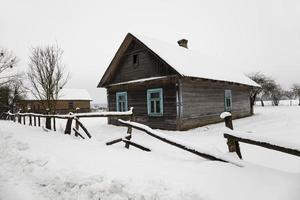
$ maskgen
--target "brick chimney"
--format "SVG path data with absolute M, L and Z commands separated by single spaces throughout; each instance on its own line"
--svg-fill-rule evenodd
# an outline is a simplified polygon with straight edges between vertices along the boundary
M 176 42 L 180 45 L 179 46 L 186 48 L 188 48 L 188 40 L 186 39 L 182 39 Z

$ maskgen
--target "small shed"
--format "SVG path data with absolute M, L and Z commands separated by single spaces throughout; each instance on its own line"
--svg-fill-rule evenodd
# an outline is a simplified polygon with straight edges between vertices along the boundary
M 65 114 L 71 112 L 90 112 L 90 102 L 93 100 L 87 90 L 83 89 L 73 89 L 65 88 L 60 91 L 58 99 L 56 101 L 56 112 L 59 114 Z M 21 108 L 23 112 L 46 113 L 45 109 L 42 105 L 42 101 L 35 98 L 30 94 L 28 94 L 26 98 L 18 103 L 20 110 Z M 80 108 L 77 111 L 76 108 Z
M 99 82 L 98 87 L 104 87 L 107 89 L 108 111 L 127 111 L 130 107 L 134 107 L 135 121 L 146 124 L 153 128 L 173 130 L 184 130 L 220 121 L 219 114 L 224 111 L 230 111 L 235 119 L 251 115 L 250 96 L 250 91 L 251 87 L 261 87 L 242 73 L 229 71 L 225 64 L 214 58 L 206 56 L 188 49 L 188 41 L 185 39 L 177 41 L 179 45 L 173 45 L 154 39 L 143 36 L 135 35 L 128 33 L 107 69 Z M 108 122 L 112 124 L 118 124 L 117 120 L 113 118 L 109 118 Z

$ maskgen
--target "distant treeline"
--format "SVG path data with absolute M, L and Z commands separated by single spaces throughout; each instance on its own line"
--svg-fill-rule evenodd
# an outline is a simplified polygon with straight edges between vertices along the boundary
M 264 106 L 264 101 L 272 101 L 272 105 L 277 106 L 279 105 L 280 100 L 288 100 L 299 99 L 298 105 L 300 105 L 300 84 L 296 83 L 292 85 L 290 89 L 286 90 L 282 89 L 282 88 L 279 83 L 278 83 L 271 77 L 259 72 L 258 72 L 247 75 L 252 79 L 252 80 L 261 85 L 261 88 L 253 88 L 251 92 L 251 97 L 254 105 L 254 101 L 261 101 L 261 106 Z

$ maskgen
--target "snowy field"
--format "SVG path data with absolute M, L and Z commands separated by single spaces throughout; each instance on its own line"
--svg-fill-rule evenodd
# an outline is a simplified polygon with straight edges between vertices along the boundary
M 227 163 L 207 160 L 176 148 L 155 139 L 138 130 L 133 130 L 133 141 L 150 148 L 152 152 L 145 152 L 135 148 L 125 149 L 123 143 L 107 146 L 105 142 L 126 135 L 127 128 L 107 125 L 106 118 L 83 119 L 82 121 L 93 137 L 89 141 L 62 134 L 65 126 L 65 121 L 61 120 L 57 132 L 46 132 L 37 127 L 30 127 L 7 121 L 0 121 L 0 200 L 7 200 L 55 200 L 66 199 L 91 200 L 120 200 L 124 199 L 153 200 L 163 199 L 168 200 L 235 200 L 271 199 L 276 200 L 300 200 L 300 158 L 250 145 L 241 144 L 242 155 L 247 165 L 243 168 Z M 300 143 L 300 106 L 282 106 L 276 107 L 269 106 L 265 107 L 255 107 L 255 116 L 233 121 L 234 129 L 250 132 L 286 142 Z M 221 134 L 225 123 L 220 123 L 182 132 L 166 131 L 162 132 L 194 145 L 210 150 L 216 150 L 227 153 L 226 141 Z

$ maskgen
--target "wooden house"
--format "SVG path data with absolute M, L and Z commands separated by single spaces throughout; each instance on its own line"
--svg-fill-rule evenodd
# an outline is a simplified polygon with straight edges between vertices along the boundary
M 71 112 L 90 112 L 90 103 L 92 100 L 87 90 L 81 89 L 62 89 L 60 92 L 58 99 L 56 101 L 56 113 L 61 114 L 65 114 Z M 18 102 L 18 106 L 22 111 L 23 112 L 46 113 L 45 109 L 42 105 L 42 101 L 36 99 L 30 95 L 28 95 L 25 99 Z M 80 108 L 78 109 L 75 108 Z
M 142 36 L 135 35 L 128 33 L 115 55 L 99 83 L 97 87 L 105 87 L 107 91 L 108 110 L 113 111 L 127 111 L 130 107 L 134 107 L 135 121 L 146 124 L 153 128 L 173 130 L 184 130 L 220 121 L 220 113 L 224 111 L 230 111 L 234 118 L 245 117 L 251 115 L 250 108 L 250 96 L 249 92 L 251 87 L 259 87 L 259 85 L 244 75 L 237 72 L 229 72 L 225 64 L 214 59 L 192 51 L 187 48 L 187 40 L 184 39 L 173 45 L 154 39 Z M 118 124 L 115 118 L 111 118 L 107 121 L 112 124 Z

